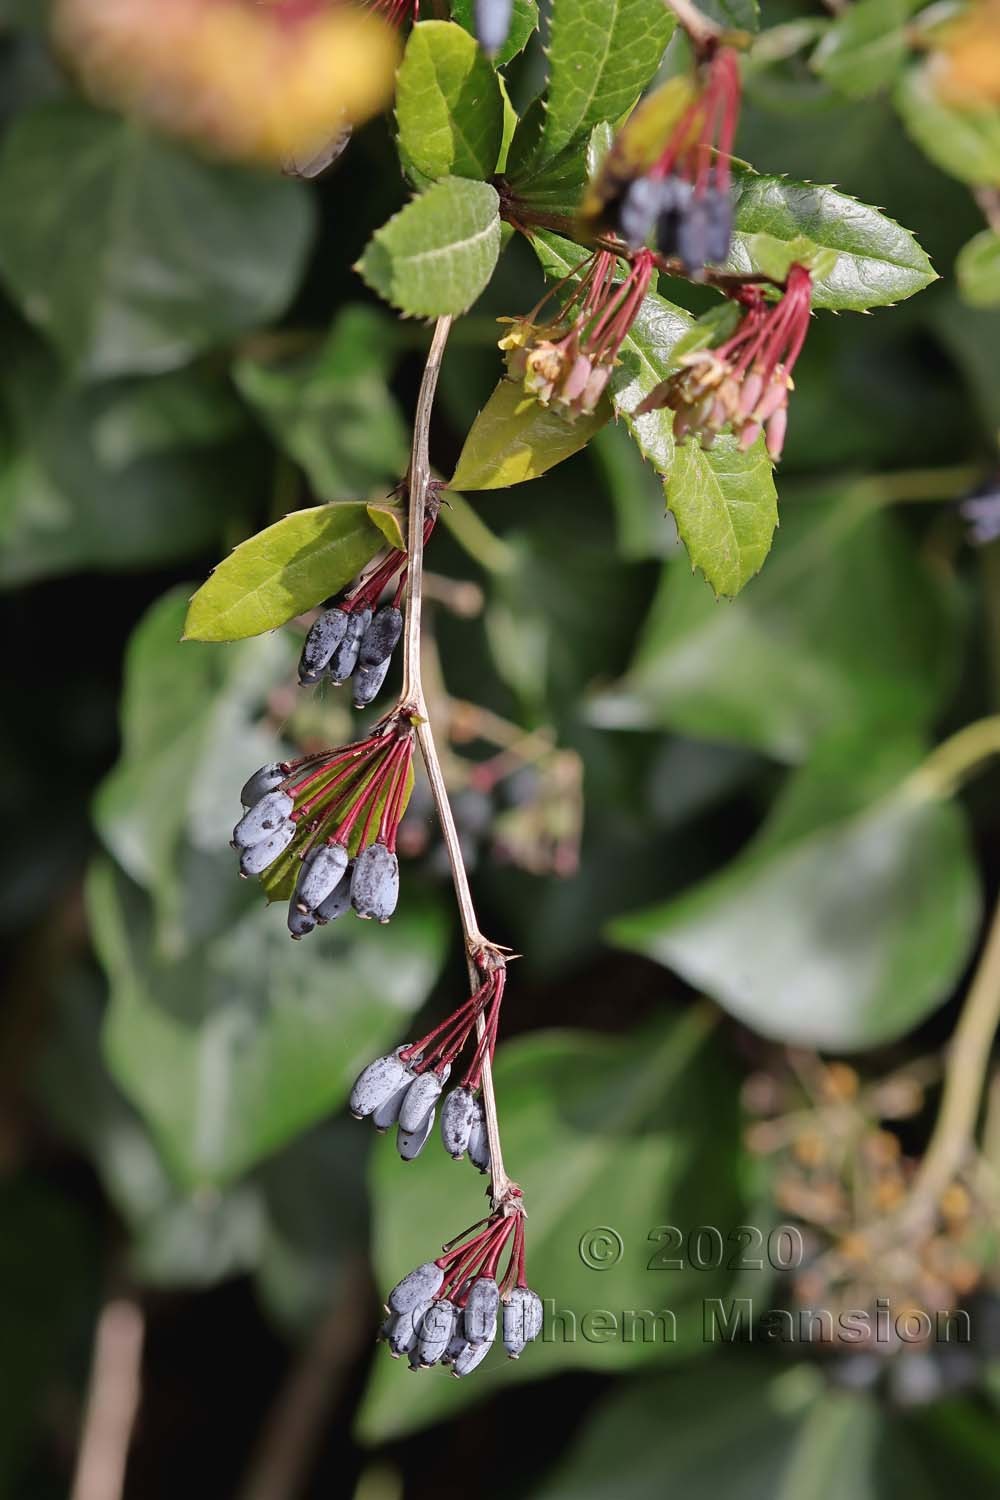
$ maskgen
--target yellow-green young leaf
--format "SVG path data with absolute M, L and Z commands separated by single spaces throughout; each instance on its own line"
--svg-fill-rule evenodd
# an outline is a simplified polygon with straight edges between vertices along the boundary
M 611 405 L 604 397 L 593 414 L 572 421 L 525 394 L 520 384 L 502 378 L 470 429 L 449 488 L 462 491 L 502 488 L 538 477 L 556 464 L 580 450 L 611 417 Z
M 955 268 L 962 299 L 973 307 L 1000 307 L 1000 234 L 988 229 L 978 234 L 963 247 L 956 260 Z
M 602 120 L 615 120 L 627 112 L 656 71 L 675 25 L 674 15 L 661 0 L 558 0 L 551 13 L 548 42 L 549 76 L 546 113 L 542 130 L 542 147 L 547 158 Z
M 488 178 L 496 169 L 503 134 L 503 104 L 497 74 L 467 31 L 452 22 L 430 20 L 417 24 L 411 32 L 397 79 L 396 110 L 400 148 L 409 163 L 431 179 L 449 176 Z
M 372 521 L 364 502 L 341 502 L 291 513 L 232 550 L 191 599 L 183 638 L 206 641 L 231 641 L 273 630 L 346 585 L 385 543 L 383 532 Z
M 787 269 L 777 257 L 778 242 L 786 243 L 788 263 L 797 258 L 814 268 L 813 307 L 860 311 L 897 302 L 917 293 L 937 278 L 931 263 L 912 235 L 883 213 L 832 188 L 741 170 L 734 173 L 735 231 L 727 269 L 743 274 Z M 766 266 L 754 256 L 757 244 L 763 249 Z
M 1000 186 L 1000 109 L 986 107 L 954 108 L 941 103 L 936 96 L 929 67 L 926 63 L 911 68 L 904 74 L 895 92 L 895 101 L 907 131 L 931 160 L 945 171 L 962 181 L 977 186 Z
M 805 236 L 796 236 L 790 239 L 782 239 L 766 233 L 745 234 L 742 239 L 743 247 L 757 271 L 777 281 L 784 282 L 793 263 L 803 265 L 811 271 L 815 283 L 820 283 L 829 277 L 836 267 L 838 255 L 834 249 L 819 247 Z
M 406 549 L 406 540 L 403 532 L 401 513 L 398 507 L 388 503 L 369 502 L 366 507 L 369 518 L 382 533 L 391 548 L 402 551 Z
M 749 452 L 741 454 L 733 437 L 722 438 L 707 452 L 691 441 L 675 446 L 673 467 L 665 486 L 666 499 L 693 567 L 701 571 L 717 595 L 733 597 L 761 567 L 769 551 L 777 521 L 777 499 L 771 464 L 761 438 Z
M 368 285 L 406 315 L 433 317 L 464 312 L 476 299 L 488 283 L 500 253 L 499 198 L 494 188 L 486 183 L 453 177 L 443 179 L 410 203 L 374 234 L 356 268 Z

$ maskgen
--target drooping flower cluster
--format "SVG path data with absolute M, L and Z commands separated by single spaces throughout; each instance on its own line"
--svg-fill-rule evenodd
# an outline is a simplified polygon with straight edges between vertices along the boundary
M 673 122 L 666 144 L 648 170 L 616 176 L 616 158 L 624 165 L 629 160 L 628 137 L 642 132 L 643 121 L 655 120 L 656 96 L 652 96 L 644 116 L 623 126 L 624 150 L 611 152 L 606 177 L 607 194 L 601 212 L 603 223 L 636 250 L 654 234 L 656 246 L 662 256 L 678 260 L 687 276 L 699 277 L 708 263 L 723 263 L 729 254 L 733 215 L 730 185 L 730 163 L 740 104 L 740 74 L 736 53 L 723 47 L 710 60 L 694 96 Z
M 280 164 L 320 153 L 350 125 L 367 118 L 389 103 L 399 42 L 393 30 L 376 17 L 352 5 L 321 0 L 87 0 L 58 0 L 53 20 L 57 45 L 92 97 L 151 122 L 156 127 L 194 141 L 210 151 L 250 161 Z
M 525 1217 L 519 1194 L 515 1189 L 498 1209 L 445 1246 L 442 1255 L 415 1268 L 391 1290 L 386 1308 L 387 1318 L 379 1333 L 395 1359 L 407 1354 L 411 1368 L 420 1369 L 442 1364 L 459 1378 L 470 1373 L 484 1360 L 496 1337 L 499 1319 L 502 1341 L 510 1358 L 518 1358 L 523 1350 L 541 1332 L 543 1317 L 541 1298 L 528 1287 L 525 1277 Z M 509 1246 L 509 1257 L 503 1274 L 498 1276 L 499 1264 Z
M 777 303 L 768 303 L 758 286 L 744 286 L 736 296 L 748 309 L 734 334 L 719 346 L 699 349 L 681 356 L 679 369 L 658 385 L 636 409 L 635 416 L 664 407 L 675 411 L 674 434 L 678 441 L 693 433 L 708 448 L 727 427 L 737 436 L 741 450 L 749 449 L 763 430 L 769 455 L 776 463 L 780 458 L 786 433 L 788 396 L 793 386 L 791 374 L 808 332 L 812 283 L 810 271 L 800 265 L 790 267 L 783 295 Z
M 481 1018 L 482 1026 L 468 1066 L 459 1085 L 448 1093 L 441 1108 L 441 1137 L 450 1157 L 459 1161 L 467 1152 L 474 1165 L 487 1172 L 490 1160 L 483 1104 L 479 1096 L 485 1060 L 493 1058 L 507 969 L 501 957 L 492 950 L 480 960 L 481 984 L 467 1000 L 423 1037 L 371 1062 L 358 1076 L 348 1104 L 356 1119 L 370 1117 L 380 1133 L 397 1126 L 397 1148 L 403 1160 L 412 1160 L 421 1152 L 433 1129 L 438 1103 L 455 1061 L 468 1044 Z
M 404 624 L 400 607 L 407 582 L 407 552 L 394 548 L 336 605 L 320 613 L 310 628 L 301 653 L 298 668 L 300 686 L 310 686 L 325 677 L 336 686 L 353 677 L 353 705 L 359 709 L 371 703 L 384 682 Z M 424 527 L 425 545 L 433 531 L 439 508 L 439 498 L 436 492 L 431 496 Z M 383 594 L 395 584 L 391 602 L 378 607 Z
M 527 316 L 512 321 L 511 330 L 498 343 L 506 353 L 507 375 L 543 406 L 552 406 L 572 420 L 581 414 L 593 412 L 604 392 L 623 341 L 642 304 L 656 265 L 651 251 L 641 251 L 633 257 L 623 280 L 616 280 L 617 257 L 603 249 L 590 256 L 547 293 Z M 571 282 L 573 291 L 554 317 L 543 323 L 537 322 L 547 303 Z
M 295 939 L 344 914 L 351 905 L 359 916 L 387 923 L 396 908 L 399 883 L 395 838 L 410 792 L 414 730 L 406 715 L 395 709 L 367 738 L 344 747 L 262 767 L 246 784 L 240 796 L 247 810 L 233 830 L 233 847 L 239 850 L 242 876 L 268 875 L 269 890 L 279 894 L 290 890 L 287 927 Z

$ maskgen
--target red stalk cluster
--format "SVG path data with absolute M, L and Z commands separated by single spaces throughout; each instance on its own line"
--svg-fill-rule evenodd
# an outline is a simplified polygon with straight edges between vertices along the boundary
M 524 1214 L 519 1202 L 520 1193 L 516 1191 L 503 1208 L 477 1223 L 445 1247 L 444 1252 L 434 1263 L 444 1272 L 444 1278 L 436 1296 L 437 1301 L 446 1297 L 459 1308 L 464 1306 L 472 1283 L 481 1278 L 497 1279 L 501 1299 L 505 1299 L 515 1287 L 526 1288 Z M 510 1255 L 502 1278 L 497 1276 L 497 1268 L 509 1243 Z
M 477 1043 L 472 1059 L 461 1082 L 462 1087 L 474 1093 L 481 1087 L 482 1072 L 486 1056 L 492 1061 L 496 1043 L 501 1008 L 506 979 L 506 967 L 502 964 L 489 970 L 479 988 L 448 1017 L 423 1037 L 411 1044 L 399 1054 L 400 1060 L 418 1074 L 432 1069 L 442 1075 L 454 1062 L 469 1041 L 479 1017 L 484 1017 L 483 1032 Z

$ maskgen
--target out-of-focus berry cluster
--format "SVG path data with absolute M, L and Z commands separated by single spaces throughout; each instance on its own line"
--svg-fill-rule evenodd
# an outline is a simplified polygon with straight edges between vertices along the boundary
M 746 1130 L 749 1151 L 770 1161 L 769 1184 L 777 1208 L 802 1226 L 806 1251 L 803 1265 L 793 1274 L 792 1289 L 800 1304 L 841 1311 L 868 1310 L 887 1298 L 895 1319 L 910 1312 L 926 1316 L 930 1328 L 937 1313 L 951 1312 L 976 1291 L 996 1253 L 996 1230 L 989 1207 L 980 1193 L 973 1164 L 946 1187 L 924 1221 L 911 1225 L 904 1215 L 921 1160 L 905 1152 L 897 1125 L 921 1113 L 928 1071 L 916 1065 L 867 1084 L 850 1065 L 825 1062 L 809 1054 L 795 1055 L 791 1068 L 751 1075 L 743 1089 L 744 1106 L 755 1119 Z M 891 1337 L 873 1342 L 875 1323 L 866 1325 L 872 1350 L 881 1355 L 896 1353 L 901 1344 Z M 859 1348 L 857 1333 L 852 1333 L 851 1348 Z

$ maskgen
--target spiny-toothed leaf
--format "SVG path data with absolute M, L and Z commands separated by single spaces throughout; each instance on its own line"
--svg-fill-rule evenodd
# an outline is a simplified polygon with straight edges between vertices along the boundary
M 58 100 L 19 114 L 5 137 L 0 158 L 0 272 L 23 313 L 47 335 L 74 369 L 95 377 L 168 370 L 186 363 L 197 353 L 277 316 L 296 287 L 312 234 L 313 214 L 303 185 L 202 160 L 131 122 L 70 100 Z
M 760 8 L 758 0 L 701 0 L 698 8 L 705 15 L 727 29 L 732 29 L 756 32 L 760 26 Z
M 745 275 L 763 270 L 754 257 L 755 236 L 764 235 L 768 261 L 774 265 L 777 241 L 784 241 L 803 257 L 816 256 L 816 273 L 813 290 L 813 307 L 858 311 L 891 304 L 911 296 L 937 278 L 931 263 L 912 235 L 881 212 L 834 189 L 741 170 L 734 173 L 735 231 L 727 269 Z M 836 252 L 831 266 L 819 253 L 824 251 Z
M 492 66 L 497 67 L 503 66 L 524 49 L 539 24 L 539 18 L 537 0 L 514 0 L 510 27 L 507 40 L 492 59 Z M 475 36 L 474 0 L 451 0 L 451 18 L 471 34 Z
M 907 58 L 908 44 L 905 28 L 914 7 L 910 0 L 858 0 L 837 16 L 811 58 L 811 67 L 839 93 L 849 98 L 863 98 L 876 93 L 894 83 Z
M 956 260 L 955 267 L 956 275 L 963 300 L 973 307 L 1000 307 L 1000 234 L 990 228 L 978 234 L 963 247 Z
M 656 71 L 676 22 L 672 12 L 659 0 L 558 0 L 552 11 L 548 37 L 549 81 L 542 139 L 545 156 L 552 156 L 602 120 L 616 120 L 632 106 Z
M 408 163 L 431 179 L 449 176 L 486 179 L 496 170 L 503 133 L 503 103 L 497 74 L 463 26 L 435 20 L 418 23 L 411 31 L 397 79 L 396 110 L 400 149 Z
M 491 185 L 456 177 L 444 179 L 416 198 L 373 235 L 357 267 L 366 283 L 406 315 L 433 317 L 464 312 L 477 298 L 490 280 L 500 251 L 499 197 Z
M 470 429 L 449 487 L 460 491 L 501 488 L 533 479 L 585 446 L 591 436 L 610 419 L 611 405 L 604 397 L 594 412 L 571 421 L 552 407 L 545 407 L 524 392 L 521 384 L 502 378 Z
M 185 625 L 185 638 L 206 641 L 230 641 L 271 631 L 345 586 L 386 542 L 381 529 L 371 521 L 365 502 L 340 502 L 291 513 L 234 549 L 218 566 L 192 598 Z
M 980 105 L 963 108 L 953 107 L 941 102 L 935 93 L 933 76 L 929 64 L 924 63 L 906 70 L 895 92 L 895 102 L 907 131 L 926 154 L 935 164 L 961 181 L 977 186 L 1000 186 L 1000 108 Z

